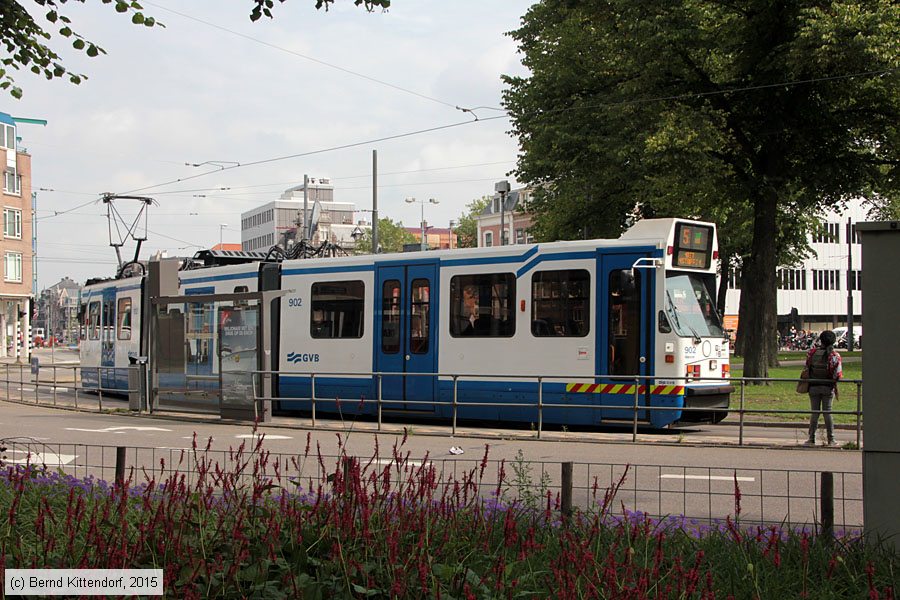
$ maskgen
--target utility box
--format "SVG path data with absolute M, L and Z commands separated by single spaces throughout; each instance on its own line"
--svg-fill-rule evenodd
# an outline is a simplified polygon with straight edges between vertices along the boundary
M 145 356 L 129 356 L 128 379 L 128 384 L 129 410 L 141 412 L 145 405 L 144 400 L 146 391 L 145 386 L 145 380 L 146 366 L 149 359 Z
M 863 457 L 863 496 L 865 531 L 870 540 L 884 539 L 895 548 L 900 548 L 900 513 L 897 509 L 897 500 L 900 496 L 900 436 L 900 400 L 894 375 L 896 371 L 896 348 L 900 335 L 900 322 L 897 318 L 896 305 L 900 292 L 900 280 L 897 276 L 897 263 L 900 258 L 900 221 L 860 223 L 855 228 L 860 232 L 865 273 L 862 286 L 862 297 L 866 307 L 863 311 L 863 326 L 866 333 L 863 369 L 863 407 L 865 430 Z

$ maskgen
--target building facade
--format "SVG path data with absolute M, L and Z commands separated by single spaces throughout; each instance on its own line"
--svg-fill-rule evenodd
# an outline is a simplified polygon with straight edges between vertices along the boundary
M 478 247 L 488 247 L 498 245 L 505 245 L 533 243 L 533 237 L 529 231 L 532 224 L 532 217 L 528 210 L 528 201 L 531 195 L 531 191 L 525 187 L 511 191 L 502 198 L 500 194 L 495 194 L 486 208 L 476 217 L 478 236 Z M 504 231 L 504 238 L 501 242 L 501 220 Z
M 34 323 L 34 328 L 42 328 L 45 334 L 45 341 L 54 338 L 61 343 L 74 343 L 78 342 L 79 322 L 78 313 L 80 297 L 82 286 L 76 282 L 67 277 L 52 286 L 41 291 L 39 298 L 37 299 Z
M 457 238 L 456 233 L 449 228 L 438 228 L 429 226 L 426 221 L 425 226 L 426 233 L 425 234 L 426 247 L 429 249 L 450 249 L 457 248 Z M 413 235 L 417 242 L 421 245 L 422 232 L 421 227 L 418 228 L 406 227 L 405 230 Z
M 334 202 L 334 188 L 327 179 L 311 179 L 309 186 L 295 186 L 285 191 L 279 199 L 241 214 L 241 249 L 245 251 L 266 251 L 274 245 L 279 245 L 285 249 L 302 239 L 308 219 L 316 219 L 316 229 L 310 241 L 314 246 L 328 241 L 346 249 L 354 247 L 358 236 L 363 230 L 371 227 L 369 223 L 355 221 L 356 210 L 354 203 Z M 308 215 L 304 215 L 304 189 L 308 191 L 306 206 Z M 317 201 L 321 207 L 318 216 L 313 210 Z
M 5 156 L 5 165 L 3 183 L 3 229 L 0 241 L 0 255 L 3 261 L 3 274 L 0 280 L 0 356 L 28 356 L 31 303 L 33 296 L 33 266 L 31 157 L 26 150 L 19 148 L 16 121 L 7 113 L 0 113 L 0 138 Z
M 799 330 L 818 331 L 847 325 L 849 304 L 848 295 L 852 298 L 855 325 L 860 325 L 863 306 L 861 287 L 862 275 L 862 255 L 859 237 L 854 224 L 868 220 L 866 209 L 859 199 L 848 203 L 846 210 L 828 212 L 823 221 L 823 229 L 812 236 L 810 242 L 814 255 L 798 266 L 778 268 L 777 303 L 780 329 L 789 329 L 792 324 Z M 726 326 L 730 323 L 736 324 L 740 299 L 741 275 L 737 272 L 728 277 L 726 299 Z

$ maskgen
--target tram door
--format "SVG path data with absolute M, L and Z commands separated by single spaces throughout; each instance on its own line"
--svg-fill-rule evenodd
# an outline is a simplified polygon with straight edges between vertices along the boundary
M 601 383 L 629 386 L 615 389 L 617 393 L 603 394 L 601 419 L 632 419 L 636 380 L 614 379 L 610 377 L 644 376 L 652 372 L 652 359 L 649 329 L 651 321 L 648 317 L 655 271 L 647 268 L 632 268 L 639 259 L 648 257 L 647 253 L 620 253 L 612 254 L 600 253 L 598 263 L 597 297 L 599 314 L 597 320 L 599 332 L 597 339 L 597 371 Z M 646 405 L 650 397 L 646 392 L 640 396 L 640 405 Z M 647 410 L 641 410 L 638 414 L 638 419 L 646 419 Z M 640 384 L 645 387 L 647 380 L 641 379 Z
M 115 355 L 116 317 L 115 313 L 116 291 L 115 287 L 102 290 L 101 319 L 101 369 L 100 386 L 104 391 L 116 387 Z
M 377 267 L 376 275 L 375 348 L 375 371 L 410 374 L 404 376 L 382 376 L 382 398 L 386 409 L 434 412 L 433 405 L 416 403 L 435 401 L 437 385 L 436 377 L 419 375 L 437 372 L 437 263 L 417 263 L 408 265 Z

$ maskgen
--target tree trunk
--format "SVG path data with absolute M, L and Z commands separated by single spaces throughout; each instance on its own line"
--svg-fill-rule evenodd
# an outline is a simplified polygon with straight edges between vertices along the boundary
M 716 303 L 717 309 L 720 315 L 724 315 L 726 307 L 726 300 L 728 285 L 728 281 L 731 273 L 730 256 L 720 252 L 720 263 L 721 267 L 720 274 L 720 284 L 717 293 Z
M 754 205 L 754 219 L 750 258 L 745 264 L 742 279 L 739 314 L 738 350 L 744 358 L 744 377 L 768 377 L 768 368 L 778 357 L 771 352 L 778 346 L 775 337 L 777 330 L 776 269 L 776 232 L 777 194 L 774 189 L 769 188 L 764 190 Z

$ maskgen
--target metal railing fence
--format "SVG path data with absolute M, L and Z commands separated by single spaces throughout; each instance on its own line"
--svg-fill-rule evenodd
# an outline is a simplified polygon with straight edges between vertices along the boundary
M 376 427 L 381 432 L 384 421 L 385 405 L 396 404 L 397 400 L 384 397 L 382 387 L 384 378 L 425 377 L 452 381 L 452 397 L 448 400 L 403 400 L 403 404 L 428 408 L 450 407 L 450 431 L 454 436 L 458 430 L 459 412 L 467 408 L 517 408 L 533 410 L 536 424 L 534 436 L 540 440 L 545 429 L 544 416 L 546 410 L 573 409 L 601 409 L 630 410 L 632 441 L 637 442 L 638 427 L 649 422 L 649 412 L 677 411 L 682 413 L 724 411 L 715 407 L 677 407 L 644 404 L 646 386 L 710 382 L 732 385 L 738 387 L 726 412 L 737 415 L 738 445 L 744 445 L 745 416 L 750 415 L 849 415 L 854 417 L 856 448 L 862 447 L 862 379 L 842 379 L 842 385 L 852 385 L 855 389 L 856 410 L 814 411 L 808 408 L 784 409 L 749 407 L 746 396 L 747 386 L 771 383 L 796 383 L 800 380 L 784 378 L 703 378 L 640 376 L 602 376 L 603 381 L 634 385 L 633 402 L 628 405 L 605 406 L 595 403 L 561 403 L 544 400 L 544 388 L 547 383 L 592 381 L 582 375 L 568 377 L 557 375 L 495 375 L 448 373 L 345 372 L 287 372 L 254 370 L 227 373 L 249 377 L 252 396 L 247 398 L 248 405 L 252 404 L 254 417 L 259 419 L 259 404 L 280 401 L 310 401 L 310 427 L 317 427 L 318 404 L 334 403 L 336 399 L 316 396 L 316 380 L 326 377 L 375 378 L 376 397 L 345 400 L 345 404 L 355 404 L 363 407 L 375 405 Z M 97 411 L 104 411 L 104 399 L 120 395 L 140 394 L 139 412 L 158 410 L 147 393 L 147 370 L 145 364 L 126 367 L 89 367 L 49 364 L 40 367 L 53 373 L 50 380 L 44 382 L 37 376 L 31 381 L 28 364 L 7 364 L 2 369 L 7 400 L 54 406 L 69 405 L 83 409 L 87 398 L 95 398 Z M 458 387 L 461 380 L 468 382 L 488 379 L 536 383 L 538 397 L 533 401 L 503 402 L 487 402 L 461 398 Z M 307 397 L 261 396 L 257 391 L 262 378 L 279 376 L 309 377 L 311 394 Z M 104 380 L 136 369 L 138 386 L 125 389 L 103 386 Z M 90 373 L 98 384 L 83 385 L 83 373 Z M 182 405 L 170 402 L 164 409 L 177 411 Z M 217 408 L 221 409 L 222 395 L 217 393 Z M 171 389 L 164 392 L 175 393 L 189 391 Z M 642 419 L 641 413 L 646 411 L 647 417 Z
M 828 526 L 838 531 L 863 527 L 862 473 L 856 472 L 686 466 L 679 465 L 499 460 L 484 457 L 461 459 L 378 456 L 317 455 L 308 451 L 295 454 L 271 453 L 263 448 L 263 441 L 251 440 L 243 450 L 206 450 L 202 447 L 164 448 L 39 443 L 22 438 L 0 439 L 0 466 L 5 469 L 28 464 L 91 482 L 129 480 L 134 485 L 183 475 L 188 486 L 214 473 L 238 473 L 237 480 L 248 482 L 262 478 L 293 493 L 329 492 L 334 473 L 354 459 L 359 466 L 362 482 L 372 473 L 379 473 L 379 485 L 386 469 L 393 489 L 408 484 L 427 470 L 434 468 L 437 496 L 454 483 L 469 481 L 485 501 L 498 501 L 541 510 L 564 510 L 567 506 L 596 511 L 604 502 L 611 514 L 623 516 L 636 513 L 698 531 L 718 527 L 727 515 L 745 524 L 797 527 Z M 606 498 L 610 489 L 615 491 L 614 498 Z M 216 477 L 204 481 L 215 483 Z

